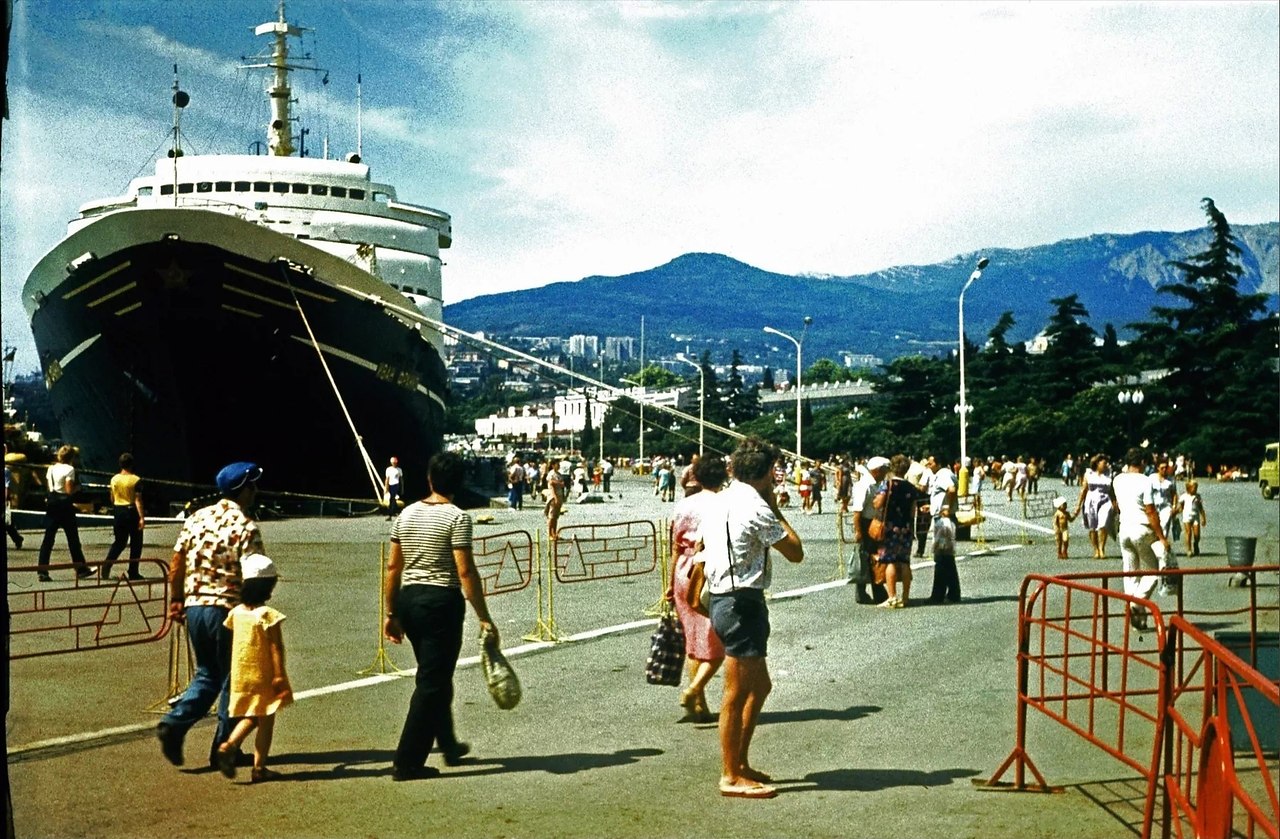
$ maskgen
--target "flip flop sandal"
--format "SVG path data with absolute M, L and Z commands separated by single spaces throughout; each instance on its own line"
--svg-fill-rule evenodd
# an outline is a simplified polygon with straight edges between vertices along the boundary
M 723 784 L 719 786 L 720 795 L 727 797 L 737 797 L 753 799 L 769 799 L 777 796 L 777 789 L 763 784 Z

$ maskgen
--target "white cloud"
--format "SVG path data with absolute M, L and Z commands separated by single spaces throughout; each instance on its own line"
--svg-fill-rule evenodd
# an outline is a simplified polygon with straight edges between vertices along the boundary
M 1234 223 L 1264 222 L 1280 217 L 1280 7 L 1273 3 L 1196 4 L 775 2 L 362 3 L 359 16 L 328 4 L 296 2 L 326 44 L 366 63 L 365 155 L 378 179 L 395 183 L 401 199 L 440 207 L 454 215 L 455 247 L 446 256 L 446 299 L 650 267 L 688 251 L 718 251 L 771 270 L 844 274 L 938 260 L 987 246 L 1023 247 L 1098 232 L 1191 228 L 1203 224 L 1199 198 L 1211 195 Z M 118 191 L 154 142 L 156 73 L 176 59 L 198 84 L 189 130 L 241 141 L 242 127 L 262 120 L 260 88 L 197 31 L 133 25 L 104 16 L 80 25 L 110 49 L 86 50 L 15 27 L 14 118 L 5 131 L 5 307 L 40 250 L 53 244 L 74 204 Z M 83 77 L 112 60 L 113 83 L 79 101 L 45 91 L 66 81 L 17 68 L 23 51 L 53 51 Z M 335 154 L 354 144 L 354 118 L 346 90 L 306 102 L 333 129 Z M 24 104 L 37 96 L 58 122 Z M 34 195 L 60 195 L 42 207 Z

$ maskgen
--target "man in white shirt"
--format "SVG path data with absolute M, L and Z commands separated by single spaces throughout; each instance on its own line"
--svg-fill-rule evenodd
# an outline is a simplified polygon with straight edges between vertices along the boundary
M 387 507 L 388 513 L 387 520 L 391 520 L 397 512 L 397 499 L 402 498 L 402 482 L 403 472 L 399 466 L 397 457 L 392 456 L 385 472 L 384 490 L 387 497 Z
M 888 458 L 876 456 L 868 459 L 865 471 L 859 471 L 857 480 L 852 487 L 850 501 L 853 519 L 852 524 L 853 537 L 858 549 L 857 564 L 851 563 L 849 582 L 855 586 L 855 603 L 867 605 L 880 603 L 888 599 L 884 585 L 874 581 L 874 554 L 879 546 L 868 534 L 869 524 L 878 514 L 874 504 L 876 489 L 886 476 L 889 466 Z
M 926 461 L 926 466 L 929 472 L 926 491 L 928 492 L 931 517 L 935 520 L 941 515 L 941 511 L 945 507 L 949 510 L 955 510 L 956 492 L 956 478 L 951 469 L 941 463 L 936 456 L 931 454 Z
M 1158 560 L 1152 546 L 1158 542 L 1166 553 L 1169 548 L 1168 540 L 1162 529 L 1155 503 L 1151 479 L 1143 473 L 1144 456 L 1139 448 L 1130 448 L 1125 457 L 1125 470 L 1113 479 L 1113 488 L 1119 520 L 1119 537 L 1124 571 L 1158 571 Z M 1133 597 L 1149 600 L 1159 580 L 1158 574 L 1153 573 L 1124 579 L 1125 592 Z M 1147 614 L 1143 607 L 1135 605 L 1130 610 L 1130 623 L 1136 630 L 1147 629 Z

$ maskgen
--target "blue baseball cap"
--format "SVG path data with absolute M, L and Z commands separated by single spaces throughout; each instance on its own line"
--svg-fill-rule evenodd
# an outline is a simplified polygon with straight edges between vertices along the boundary
M 264 470 L 256 464 L 249 462 L 236 462 L 226 466 L 217 474 L 216 481 L 219 491 L 224 495 L 230 495 L 236 493 L 247 483 L 256 482 L 261 476 Z

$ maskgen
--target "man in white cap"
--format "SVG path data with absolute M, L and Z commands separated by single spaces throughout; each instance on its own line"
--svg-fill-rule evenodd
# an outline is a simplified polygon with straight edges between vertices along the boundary
M 174 548 L 169 573 L 170 618 L 186 623 L 189 642 L 197 665 L 188 688 L 156 727 L 164 757 L 175 765 L 183 765 L 183 741 L 189 728 L 206 715 L 216 699 L 218 707 L 218 720 L 210 750 L 210 765 L 217 768 L 217 746 L 230 736 L 232 728 L 228 713 L 232 637 L 224 623 L 230 610 L 239 602 L 242 580 L 241 561 L 246 555 L 265 553 L 258 526 L 248 511 L 255 499 L 262 468 L 248 461 L 229 464 L 217 474 L 216 482 L 222 498 L 190 515 L 185 521 Z
M 849 508 L 852 512 L 852 530 L 859 554 L 857 567 L 851 570 L 849 582 L 855 586 L 855 601 L 860 604 L 880 603 L 888 598 L 884 585 L 874 581 L 874 555 L 879 546 L 868 534 L 870 523 L 878 514 L 873 502 L 876 495 L 876 487 L 885 479 L 891 461 L 881 455 L 868 459 L 865 471 L 859 470 L 859 477 L 852 487 Z M 865 588 L 870 585 L 870 594 Z

